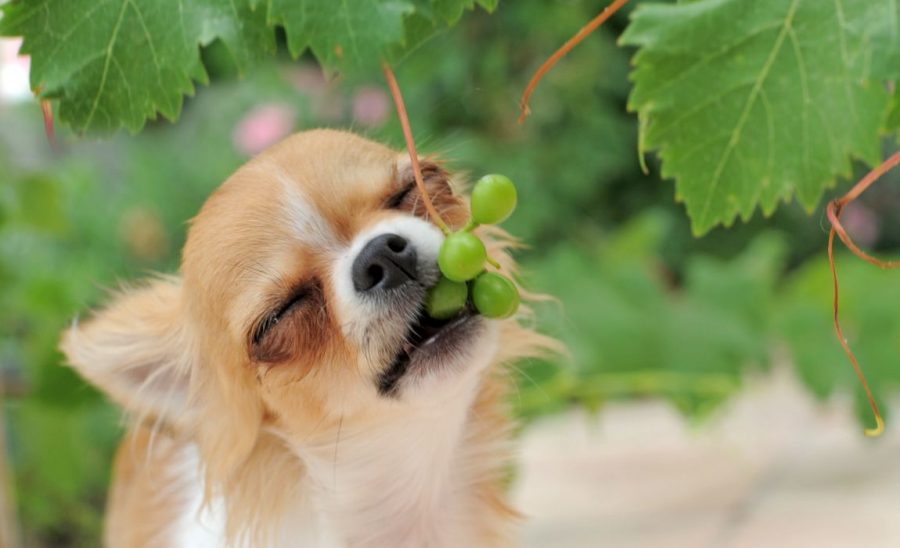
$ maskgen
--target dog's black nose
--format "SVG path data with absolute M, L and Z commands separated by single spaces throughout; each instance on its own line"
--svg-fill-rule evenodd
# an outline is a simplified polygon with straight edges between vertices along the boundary
M 417 258 L 415 248 L 404 238 L 395 234 L 383 234 L 374 238 L 367 243 L 357 256 L 352 267 L 352 279 L 355 289 L 359 292 L 366 292 L 376 290 L 385 290 L 397 287 L 407 281 L 417 279 Z

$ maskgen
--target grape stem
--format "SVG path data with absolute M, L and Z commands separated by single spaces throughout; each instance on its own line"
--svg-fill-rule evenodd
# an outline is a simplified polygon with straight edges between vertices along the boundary
M 382 67 L 395 104 L 413 169 L 415 181 L 421 195 L 424 204 L 429 215 L 443 232 L 445 235 L 451 232 L 448 226 L 436 210 L 425 186 L 405 104 L 393 70 L 388 63 L 384 62 Z
M 884 421 L 870 387 L 859 363 L 843 333 L 839 319 L 839 287 L 834 254 L 834 246 L 835 234 L 858 257 L 882 269 L 900 268 L 900 261 L 884 261 L 876 258 L 861 250 L 853 241 L 839 221 L 844 208 L 855 200 L 886 172 L 900 164 L 900 152 L 897 152 L 871 171 L 843 196 L 830 202 L 827 207 L 827 216 L 831 224 L 828 241 L 828 257 L 833 280 L 834 302 L 833 307 L 835 332 L 838 340 L 847 355 L 864 390 L 876 422 L 876 427 L 864 430 L 866 435 L 872 437 L 880 436 L 884 430 Z
M 461 230 L 461 232 L 471 232 L 479 226 L 479 223 L 477 223 L 471 218 Z M 493 259 L 488 255 L 486 257 L 486 262 L 498 270 L 502 269 L 500 263 Z
M 627 0 L 615 0 L 566 42 L 541 65 L 532 77 L 527 86 L 520 101 L 520 114 L 517 122 L 521 125 L 530 114 L 529 102 L 531 96 L 542 79 L 557 63 L 561 59 L 589 35 L 597 29 L 623 6 L 629 1 Z

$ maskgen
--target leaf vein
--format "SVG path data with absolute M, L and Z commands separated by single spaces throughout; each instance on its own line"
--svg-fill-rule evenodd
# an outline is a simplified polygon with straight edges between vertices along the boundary
M 113 31 L 106 49 L 106 57 L 97 92 L 92 102 L 92 105 L 85 123 L 83 127 L 89 128 L 99 105 L 100 99 L 104 91 L 108 75 L 111 58 L 115 44 L 127 7 L 127 3 L 123 2 L 118 19 L 114 27 Z
M 782 20 L 774 24 L 761 26 L 735 42 L 727 44 L 718 50 L 702 58 L 678 74 L 676 77 L 666 80 L 663 85 L 653 89 L 651 93 L 658 94 L 672 86 L 679 83 L 688 77 L 696 70 L 732 52 L 746 43 L 766 32 L 780 28 L 783 24 Z
M 859 128 L 859 118 L 849 85 L 849 75 L 846 73 L 850 63 L 845 36 L 846 22 L 844 18 L 842 0 L 834 0 L 836 15 L 838 26 L 838 35 L 842 59 L 843 82 L 844 93 L 849 104 L 854 123 L 854 129 Z
M 811 162 L 809 115 L 809 108 L 812 103 L 809 91 L 807 79 L 807 71 L 804 59 L 795 30 L 791 28 L 788 34 L 798 67 L 798 73 L 803 100 L 803 104 L 801 108 L 803 155 L 803 170 L 804 176 L 808 176 L 810 172 Z
M 160 90 L 166 89 L 161 79 L 162 72 L 162 68 L 159 61 L 154 43 L 142 13 L 137 4 L 132 0 L 125 0 L 131 6 L 137 16 L 138 21 L 141 26 L 148 44 L 153 62 L 156 69 L 156 79 Z
M 771 111 L 771 106 L 765 89 L 760 89 L 760 98 L 763 105 L 766 116 L 767 134 L 767 155 L 766 164 L 767 166 L 766 173 L 771 174 L 774 170 L 774 144 L 775 140 L 774 131 L 774 118 Z M 767 186 L 771 181 L 763 181 L 763 186 Z
M 740 135 L 764 83 L 780 51 L 786 36 L 791 26 L 793 18 L 801 0 L 793 0 L 785 17 L 781 31 L 778 35 L 770 53 L 766 60 L 746 101 L 739 118 L 726 147 L 714 171 L 706 199 L 699 215 L 700 223 L 706 223 L 711 204 L 725 167 L 729 159 L 740 139 Z
M 105 2 L 99 2 L 92 8 L 84 13 L 81 19 L 74 23 L 65 33 L 54 39 L 57 41 L 56 45 L 51 49 L 47 55 L 47 59 L 52 59 L 58 52 L 60 48 L 72 45 L 66 42 L 83 24 L 90 20 L 91 16 L 98 10 L 105 5 L 112 4 L 115 0 L 108 0 Z M 50 16 L 49 7 L 47 7 L 47 19 L 45 23 L 45 28 L 51 35 L 56 34 L 49 30 L 49 22 Z

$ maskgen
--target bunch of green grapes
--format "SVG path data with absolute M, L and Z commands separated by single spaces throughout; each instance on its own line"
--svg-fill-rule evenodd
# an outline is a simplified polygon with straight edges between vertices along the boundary
M 482 177 L 474 186 L 471 196 L 471 220 L 462 230 L 447 235 L 439 252 L 438 261 L 442 276 L 438 283 L 430 290 L 426 303 L 428 313 L 432 318 L 443 319 L 452 317 L 465 307 L 471 290 L 472 302 L 479 313 L 488 318 L 507 318 L 514 314 L 519 304 L 519 292 L 510 279 L 498 273 L 485 271 L 485 264 L 490 262 L 483 241 L 471 231 L 481 224 L 498 224 L 510 216 L 517 204 L 517 192 L 512 180 L 502 175 L 493 174 Z

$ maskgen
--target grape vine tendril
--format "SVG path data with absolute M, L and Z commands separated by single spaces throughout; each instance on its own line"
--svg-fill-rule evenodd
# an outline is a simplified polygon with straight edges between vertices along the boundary
M 424 204 L 429 215 L 445 234 L 450 234 L 450 229 L 435 208 L 424 184 L 423 178 L 405 104 L 394 73 L 390 65 L 385 62 L 381 65 L 393 98 L 404 136 L 407 148 L 412 164 L 416 184 L 419 190 Z
M 521 125 L 530 114 L 529 102 L 531 96 L 542 79 L 558 62 L 562 58 L 626 4 L 629 0 L 615 0 L 564 44 L 541 65 L 532 77 L 527 86 L 520 101 L 520 114 L 517 122 Z
M 868 382 L 856 357 L 843 334 L 839 319 L 839 287 L 834 254 L 834 242 L 836 233 L 843 243 L 858 257 L 882 269 L 900 268 L 900 261 L 882 261 L 862 251 L 852 240 L 840 222 L 840 217 L 845 206 L 853 202 L 884 174 L 900 163 L 900 152 L 897 152 L 871 171 L 843 196 L 830 202 L 827 207 L 827 216 L 831 224 L 828 241 L 828 257 L 833 280 L 834 300 L 833 308 L 835 333 L 840 344 L 847 355 L 864 390 L 876 422 L 876 427 L 865 429 L 865 435 L 872 437 L 880 436 L 884 432 L 885 424 Z

